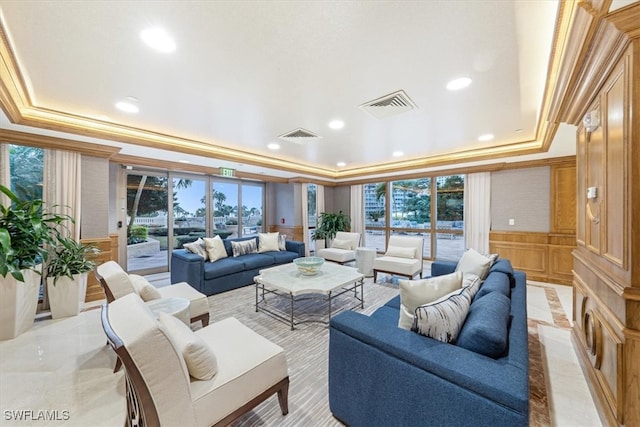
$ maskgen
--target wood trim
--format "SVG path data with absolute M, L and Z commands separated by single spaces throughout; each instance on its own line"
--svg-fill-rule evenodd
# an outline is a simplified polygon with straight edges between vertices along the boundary
M 573 262 L 572 251 L 576 248 L 575 235 L 562 235 L 538 232 L 525 232 L 491 231 L 489 239 L 490 252 L 497 253 L 503 258 L 509 259 L 514 269 L 522 270 L 527 274 L 527 278 L 531 280 L 571 285 L 573 277 L 572 270 Z
M 0 129 L 0 142 L 12 144 L 71 151 L 95 157 L 106 158 L 110 158 L 120 151 L 120 147 L 109 146 L 105 145 L 84 143 L 80 141 L 73 140 L 49 136 L 11 130 L 4 129 Z

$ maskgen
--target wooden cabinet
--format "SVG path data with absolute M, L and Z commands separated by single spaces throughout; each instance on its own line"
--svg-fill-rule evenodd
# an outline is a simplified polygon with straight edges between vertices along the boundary
M 588 4 L 582 5 L 583 28 L 568 35 L 570 40 L 581 45 L 584 56 L 561 72 L 569 72 L 576 77 L 566 91 L 565 103 L 560 112 L 561 119 L 577 126 L 576 151 L 577 174 L 576 189 L 577 198 L 576 225 L 577 248 L 573 253 L 573 300 L 574 306 L 572 336 L 580 361 L 605 423 L 609 425 L 640 426 L 640 27 L 640 3 L 636 3 L 613 13 L 600 13 Z M 596 129 L 586 129 L 582 124 L 582 117 L 591 111 L 598 115 L 600 124 Z M 553 224 L 561 229 L 564 224 Z M 558 179 L 564 179 L 559 172 Z
M 94 256 L 93 260 L 99 265 L 110 260 L 118 260 L 118 234 L 113 234 L 105 238 L 81 239 L 81 242 L 86 245 L 91 244 L 100 250 L 100 252 Z M 94 273 L 92 271 L 88 276 L 86 295 L 85 300 L 86 302 L 98 300 L 106 298 L 104 292 L 97 280 Z

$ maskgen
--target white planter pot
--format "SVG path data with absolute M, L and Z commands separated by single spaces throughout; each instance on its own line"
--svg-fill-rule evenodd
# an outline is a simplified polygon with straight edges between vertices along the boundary
M 37 272 L 30 270 L 23 270 L 22 272 L 25 282 L 20 282 L 16 280 L 9 274 L 5 277 L 0 277 L 0 340 L 6 340 L 15 338 L 27 330 L 33 325 L 37 308 L 41 277 Z M 41 265 L 36 268 L 40 271 Z
M 78 315 L 84 306 L 87 282 L 87 273 L 73 275 L 73 280 L 66 276 L 58 278 L 54 285 L 54 277 L 47 277 L 47 288 L 52 318 L 54 319 Z

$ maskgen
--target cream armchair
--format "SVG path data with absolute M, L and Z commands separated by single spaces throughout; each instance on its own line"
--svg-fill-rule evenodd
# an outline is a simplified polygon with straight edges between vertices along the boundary
M 355 250 L 359 246 L 361 237 L 360 233 L 344 232 L 337 232 L 335 238 L 332 240 L 331 247 L 318 250 L 316 255 L 323 258 L 328 261 L 332 261 L 337 263 L 344 264 L 355 260 L 356 256 Z
M 194 332 L 179 320 L 163 313 L 158 321 L 137 294 L 131 293 L 102 306 L 102 325 L 110 343 L 123 363 L 125 369 L 126 425 L 155 426 L 226 426 L 277 392 L 282 415 L 288 414 L 288 393 L 289 381 L 287 363 L 283 349 L 248 328 L 233 317 L 212 324 Z
M 378 272 L 401 276 L 405 276 L 411 279 L 418 273 L 422 279 L 423 261 L 423 238 L 416 236 L 404 236 L 392 235 L 389 239 L 387 247 L 387 251 L 384 256 L 376 258 L 374 262 L 374 282 L 376 282 Z
M 206 296 L 192 287 L 186 282 L 179 283 L 168 286 L 157 288 L 152 285 L 141 276 L 126 273 L 118 263 L 114 261 L 109 261 L 98 266 L 95 271 L 96 277 L 103 288 L 107 299 L 109 303 L 123 296 L 133 293 L 138 294 L 143 300 L 148 301 L 153 299 L 162 298 L 177 297 L 184 298 L 190 301 L 189 310 L 191 323 L 201 321 L 203 326 L 207 326 L 209 322 L 209 304 Z

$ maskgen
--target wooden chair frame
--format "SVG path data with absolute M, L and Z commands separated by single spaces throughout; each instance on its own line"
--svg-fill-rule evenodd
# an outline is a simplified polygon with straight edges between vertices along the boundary
M 148 388 L 144 381 L 141 373 L 136 366 L 123 342 L 117 335 L 110 325 L 108 311 L 109 307 L 106 302 L 102 307 L 101 315 L 102 325 L 109 344 L 114 350 L 125 369 L 126 393 L 126 413 L 125 426 L 130 427 L 159 426 L 160 424 L 158 412 Z M 289 376 L 283 379 L 213 425 L 217 427 L 227 426 L 251 410 L 277 392 L 279 405 L 283 416 L 288 414 L 288 402 Z

